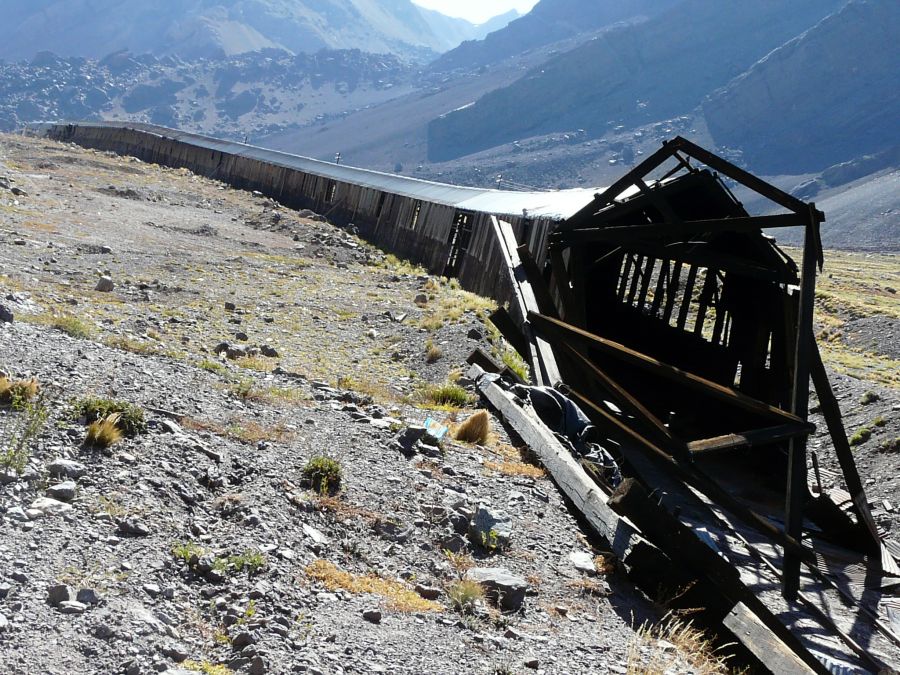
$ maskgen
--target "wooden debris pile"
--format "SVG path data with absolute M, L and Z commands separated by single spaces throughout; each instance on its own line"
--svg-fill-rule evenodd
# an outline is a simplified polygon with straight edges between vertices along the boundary
M 563 446 L 537 414 L 483 372 L 494 369 L 484 355 L 475 355 L 473 371 L 485 396 L 541 458 L 560 486 L 645 589 L 660 579 L 692 589 L 681 600 L 705 609 L 705 621 L 731 631 L 750 662 L 776 672 L 875 672 L 900 665 L 900 639 L 883 612 L 900 583 L 897 561 L 873 520 L 813 331 L 815 280 L 824 260 L 818 231 L 825 214 L 683 138 L 675 138 L 550 233 L 546 249 L 535 253 L 517 243 L 511 227 L 496 219 L 492 223 L 514 290 L 512 302 L 491 319 L 531 366 L 535 385 L 560 388 L 587 416 L 599 432 L 597 442 L 618 460 L 627 479 L 619 486 L 607 485 L 590 463 Z M 843 473 L 846 490 L 827 490 L 807 469 L 818 458 L 807 450 L 810 381 L 814 389 Z M 805 242 L 800 267 L 763 230 L 786 227 L 804 228 Z M 779 214 L 753 216 L 734 194 L 768 200 Z

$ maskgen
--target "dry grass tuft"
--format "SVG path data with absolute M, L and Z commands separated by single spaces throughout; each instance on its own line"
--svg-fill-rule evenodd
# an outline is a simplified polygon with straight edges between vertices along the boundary
M 448 599 L 452 608 L 457 611 L 464 614 L 470 614 L 474 612 L 479 602 L 484 600 L 485 593 L 483 587 L 477 582 L 469 580 L 461 580 L 450 585 L 446 591 Z
M 662 621 L 654 626 L 644 624 L 637 631 L 628 648 L 626 668 L 629 675 L 664 675 L 671 672 L 691 672 L 700 675 L 725 675 L 732 672 L 727 663 L 728 657 L 720 654 L 703 632 L 693 627 L 690 622 L 685 622 L 671 615 L 667 615 Z
M 473 414 L 457 427 L 454 432 L 454 438 L 457 440 L 470 443 L 483 445 L 487 442 L 491 427 L 490 424 L 490 417 L 487 411 L 482 410 Z
M 330 591 L 341 589 L 357 594 L 368 593 L 381 596 L 386 600 L 389 608 L 399 612 L 409 613 L 442 611 L 442 607 L 437 603 L 426 600 L 417 594 L 414 590 L 399 582 L 382 578 L 372 574 L 366 575 L 356 575 L 339 569 L 329 561 L 319 559 L 310 564 L 305 571 L 308 577 L 320 582 Z
M 455 553 L 449 550 L 444 550 L 444 554 L 448 562 L 453 569 L 456 576 L 461 579 L 469 569 L 475 568 L 475 562 L 471 555 L 463 552 Z
M 443 351 L 440 347 L 436 345 L 430 340 L 426 341 L 425 359 L 427 363 L 431 364 L 437 362 L 443 355 Z
M 122 439 L 123 433 L 119 426 L 120 414 L 113 413 L 105 417 L 94 421 L 88 427 L 85 442 L 87 446 L 104 449 L 109 447 Z
M 255 444 L 261 441 L 274 442 L 285 442 L 293 438 L 293 433 L 282 423 L 278 423 L 272 426 L 264 426 L 252 420 L 234 418 L 226 425 L 222 425 L 206 420 L 199 420 L 188 417 L 183 417 L 178 421 L 184 428 L 196 431 L 205 431 L 221 437 L 249 444 Z
M 508 444 L 501 444 L 489 449 L 501 457 L 501 461 L 486 461 L 484 465 L 485 469 L 494 471 L 503 475 L 512 476 L 522 476 L 537 479 L 545 477 L 548 472 L 539 464 L 539 460 L 534 455 L 526 446 L 518 449 Z
M 519 476 L 537 479 L 545 477 L 547 474 L 546 469 L 523 462 L 495 462 L 487 461 L 483 464 L 485 468 L 507 476 Z
M 35 378 L 19 380 L 10 380 L 3 376 L 0 380 L 0 405 L 5 406 L 32 400 L 39 394 L 40 390 L 39 382 Z

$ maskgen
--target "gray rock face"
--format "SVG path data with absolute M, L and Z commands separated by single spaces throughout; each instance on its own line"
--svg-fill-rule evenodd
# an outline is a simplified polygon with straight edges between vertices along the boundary
M 469 529 L 469 537 L 472 544 L 490 550 L 509 546 L 512 535 L 512 523 L 508 515 L 501 511 L 492 509 L 483 503 L 478 505 Z
M 102 599 L 95 589 L 83 588 L 78 591 L 76 598 L 77 601 L 85 605 L 99 605 Z
M 52 476 L 61 476 L 74 479 L 79 478 L 86 474 L 87 470 L 86 466 L 76 461 L 61 458 L 53 461 L 46 467 Z
M 52 486 L 47 489 L 47 495 L 52 498 L 62 502 L 70 502 L 76 497 L 76 485 L 74 481 L 66 481 Z
M 102 276 L 98 281 L 95 287 L 95 290 L 101 292 L 111 292 L 115 289 L 115 284 L 111 278 L 107 276 Z
M 473 568 L 467 572 L 466 579 L 479 583 L 484 589 L 486 596 L 494 602 L 501 608 L 508 611 L 516 611 L 523 605 L 528 585 L 526 580 L 502 568 Z
M 577 571 L 590 576 L 596 575 L 596 568 L 591 554 L 585 551 L 574 551 L 569 554 L 569 559 Z
M 68 504 L 52 498 L 47 497 L 39 498 L 32 502 L 27 512 L 28 516 L 33 518 L 48 515 L 59 515 L 72 510 L 72 506 Z
M 74 599 L 72 590 L 69 586 L 61 584 L 49 586 L 47 594 L 47 602 L 52 606 L 59 606 L 61 603 L 70 601 Z
M 377 609 L 368 609 L 363 612 L 363 618 L 367 621 L 377 624 L 381 622 L 382 618 L 382 614 L 381 610 Z

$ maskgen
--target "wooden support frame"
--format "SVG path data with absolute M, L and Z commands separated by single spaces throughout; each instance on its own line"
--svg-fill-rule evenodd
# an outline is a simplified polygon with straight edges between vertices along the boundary
M 528 319 L 540 331 L 546 331 L 554 335 L 568 337 L 584 342 L 606 353 L 640 368 L 676 382 L 696 391 L 702 391 L 719 400 L 730 403 L 740 408 L 766 417 L 794 423 L 803 423 L 802 419 L 793 414 L 752 398 L 733 389 L 659 361 L 622 345 L 556 319 L 529 311 Z

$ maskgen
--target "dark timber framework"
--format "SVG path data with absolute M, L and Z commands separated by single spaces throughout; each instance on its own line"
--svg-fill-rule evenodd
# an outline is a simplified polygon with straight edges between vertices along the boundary
M 867 668 L 877 671 L 882 667 L 800 588 L 803 564 L 815 575 L 823 540 L 860 552 L 876 575 L 889 576 L 900 573 L 873 520 L 813 332 L 813 308 L 816 274 L 824 262 L 819 232 L 825 214 L 679 136 L 669 142 L 550 233 L 542 267 L 526 247 L 515 247 L 509 228 L 496 221 L 496 236 L 508 250 L 507 265 L 518 299 L 491 318 L 529 362 L 538 384 L 563 387 L 611 442 L 630 478 L 608 500 L 609 505 L 637 525 L 642 534 L 675 560 L 695 561 L 716 588 L 750 615 L 729 615 L 737 627 L 762 622 L 781 642 L 794 648 L 796 641 L 769 609 L 724 571 L 717 556 L 678 521 L 679 510 L 695 502 L 694 494 L 670 482 L 673 476 L 782 548 L 781 589 L 788 602 L 797 600 L 840 637 Z M 807 438 L 814 428 L 808 421 L 810 379 L 814 387 L 848 488 L 849 514 L 820 485 L 814 493 L 807 478 Z M 802 226 L 805 236 L 800 269 L 763 229 Z M 784 211 L 775 215 L 750 216 L 726 184 L 727 179 L 759 194 Z M 874 625 L 897 644 L 897 634 L 875 616 Z M 763 638 L 754 651 L 758 659 L 771 642 Z M 821 671 L 821 664 L 806 653 L 807 666 Z M 503 404 L 484 384 L 483 393 Z M 574 480 L 553 475 L 562 486 Z M 583 468 L 599 477 L 588 461 Z

